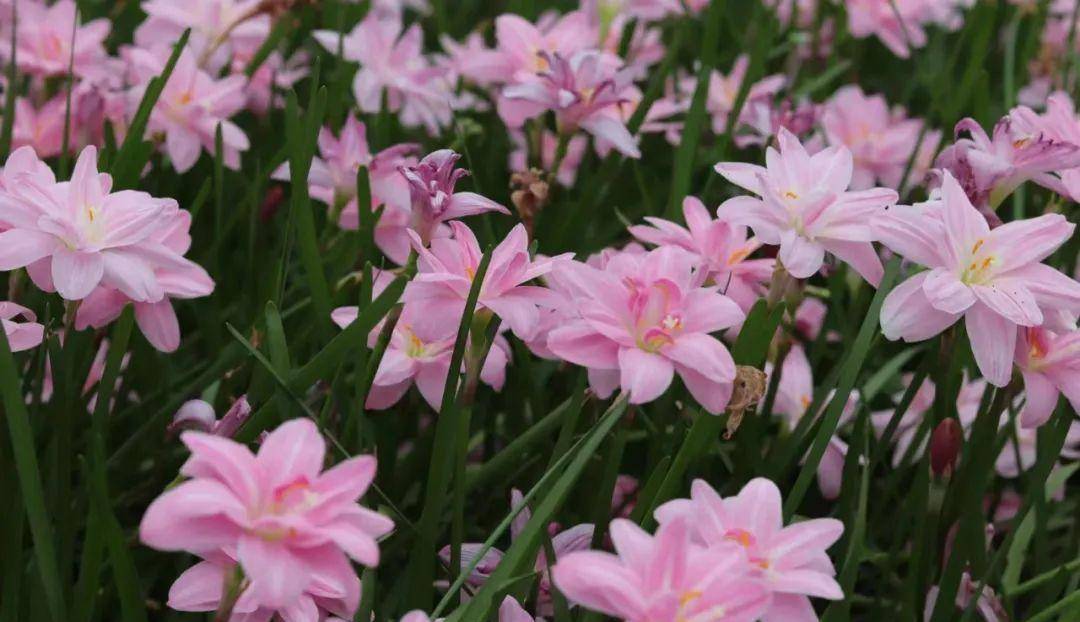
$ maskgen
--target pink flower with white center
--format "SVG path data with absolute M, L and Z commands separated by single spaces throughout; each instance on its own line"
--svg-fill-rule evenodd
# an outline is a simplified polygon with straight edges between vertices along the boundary
M 539 576 L 537 600 L 537 612 L 542 615 L 552 615 L 553 609 L 551 584 L 548 567 L 553 565 L 570 553 L 588 549 L 595 530 L 593 524 L 579 524 L 564 530 L 560 529 L 556 523 L 550 523 L 548 530 L 555 559 L 549 563 L 543 548 L 538 552 L 533 568 Z M 504 554 L 500 549 L 489 548 L 467 578 L 467 584 L 473 587 L 478 587 L 486 583 L 501 561 Z M 528 506 L 524 507 L 524 497 L 517 488 L 511 490 L 511 510 L 523 507 L 511 523 L 510 530 L 511 543 L 517 539 L 532 516 Z M 461 553 L 461 571 L 467 570 L 483 547 L 483 543 L 463 543 Z M 440 549 L 439 556 L 443 563 L 448 564 L 452 561 L 452 548 L 448 545 Z
M 28 174 L 17 177 L 12 185 L 5 187 L 0 205 L 0 219 L 12 227 L 0 234 L 0 271 L 26 267 L 35 284 L 49 291 L 57 290 L 66 300 L 83 300 L 100 284 L 120 290 L 133 300 L 152 303 L 162 300 L 166 289 L 153 272 L 155 262 L 153 236 L 163 228 L 168 227 L 178 208 L 173 199 L 158 199 L 137 191 L 110 192 L 112 181 L 110 175 L 97 172 L 97 149 L 90 145 L 80 154 L 70 182 L 56 183 L 50 175 Z M 10 157 L 8 161 L 36 159 L 31 148 L 23 147 Z
M 426 311 L 423 306 L 405 305 L 375 375 L 365 407 L 374 410 L 387 409 L 397 403 L 414 384 L 432 409 L 440 410 L 458 327 L 458 321 L 433 322 L 425 319 Z M 504 336 L 497 334 L 481 369 L 480 380 L 497 391 L 501 390 L 505 380 L 505 370 L 509 362 L 510 346 Z M 357 319 L 358 307 L 350 306 L 335 309 L 332 314 L 333 321 L 343 329 Z M 391 273 L 381 271 L 376 274 L 372 295 L 378 296 L 393 280 Z M 369 334 L 368 342 L 370 347 L 375 347 L 383 328 L 382 321 Z M 466 348 L 473 347 L 470 339 Z
M 379 564 L 378 539 L 393 530 L 393 521 L 356 503 L 374 479 L 376 462 L 373 456 L 356 456 L 322 472 L 326 445 L 313 422 L 305 418 L 287 421 L 267 436 L 255 456 L 243 445 L 215 435 L 188 431 L 180 438 L 193 453 L 180 471 L 190 479 L 166 491 L 148 507 L 140 526 L 140 540 L 158 550 L 183 551 L 206 557 L 223 554 L 237 559 L 249 583 L 244 594 L 262 607 L 277 609 L 293 606 L 306 594 L 318 594 L 325 576 L 342 586 L 356 581 L 356 575 L 347 558 L 370 567 Z
M 755 238 L 748 238 L 746 227 L 719 220 L 714 220 L 700 200 L 691 196 L 683 200 L 683 213 L 686 224 L 685 228 L 673 222 L 653 217 L 644 218 L 651 226 L 637 225 L 629 227 L 629 232 L 643 242 L 657 246 L 671 245 L 686 250 L 697 258 L 700 269 L 706 271 L 713 283 L 719 286 L 724 294 L 736 302 L 744 312 L 748 312 L 750 308 L 765 292 L 765 287 L 772 275 L 775 261 L 771 259 L 748 259 L 761 245 Z
M 890 108 L 882 95 L 866 96 L 858 85 L 849 85 L 838 90 L 822 108 L 820 119 L 829 145 L 845 145 L 853 153 L 854 169 L 852 187 L 858 189 L 869 188 L 879 183 L 891 188 L 898 188 L 904 183 L 902 178 L 914 153 L 916 157 L 909 179 L 918 180 L 924 178 L 941 134 L 935 131 L 928 131 L 919 143 L 923 120 L 907 118 L 903 107 Z
M 1058 403 L 1058 395 L 1063 393 L 1075 410 L 1080 410 L 1080 331 L 1074 330 L 1067 333 L 1059 334 L 1043 328 L 1028 328 L 1020 330 L 1016 348 L 1015 363 L 1023 375 L 1026 401 L 1019 420 L 1024 428 L 1037 427 L 1048 421 Z
M 27 350 L 36 347 L 44 340 L 44 326 L 36 322 L 36 316 L 32 310 L 12 302 L 0 301 L 0 320 L 7 339 L 10 350 L 16 352 Z
M 456 192 L 455 188 L 458 181 L 469 174 L 469 170 L 456 168 L 460 155 L 448 148 L 429 153 L 415 166 L 400 167 L 400 171 L 406 181 L 410 207 L 409 228 L 416 233 L 424 244 L 430 243 L 439 225 L 451 220 L 492 211 L 509 215 L 509 209 L 475 192 Z
M 953 177 L 946 172 L 940 200 L 920 207 L 894 206 L 878 217 L 875 228 L 882 243 L 907 259 L 929 268 L 898 285 L 885 299 L 881 312 L 881 327 L 886 338 L 915 342 L 931 338 L 964 317 L 976 362 L 983 375 L 995 386 L 1006 387 L 1011 377 L 1018 327 L 1042 326 L 1045 314 L 1053 310 L 1080 312 L 1080 283 L 1041 263 L 1071 236 L 1075 227 L 1059 214 L 1047 214 L 1036 218 L 1011 222 L 992 230 Z
M 269 622 L 274 619 L 301 622 L 315 622 L 326 619 L 327 613 L 351 620 L 359 604 L 360 594 L 360 582 L 346 560 L 341 558 L 324 559 L 325 568 L 313 572 L 310 583 L 296 599 L 284 606 L 268 606 L 261 603 L 250 590 L 244 590 L 235 605 L 230 621 L 241 622 Z M 187 612 L 212 612 L 217 610 L 223 599 L 223 593 L 236 563 L 235 555 L 217 553 L 189 568 L 177 578 L 170 589 L 167 605 L 170 609 Z
M 628 157 L 641 158 L 636 139 L 632 136 L 621 118 L 619 106 L 631 99 L 627 91 L 633 86 L 629 75 L 615 64 L 610 57 L 594 51 L 581 51 L 566 59 L 558 54 L 546 56 L 549 66 L 546 71 L 526 81 L 506 87 L 502 92 L 509 106 L 521 101 L 532 108 L 524 113 L 522 118 L 539 115 L 548 110 L 554 111 L 559 133 L 572 134 L 581 129 L 606 142 Z
M 572 290 L 577 316 L 549 334 L 547 347 L 558 357 L 589 369 L 590 384 L 604 398 L 617 386 L 629 394 L 630 404 L 651 402 L 666 391 L 676 371 L 694 398 L 711 414 L 720 414 L 728 404 L 735 375 L 735 365 L 726 347 L 710 334 L 740 324 L 746 316 L 734 301 L 718 292 L 719 286 L 700 287 L 704 275 L 694 271 L 695 257 L 679 248 L 664 246 L 644 254 L 623 253 L 611 259 L 603 270 L 577 262 L 566 264 L 558 273 Z
M 172 300 L 208 297 L 216 287 L 214 281 L 201 266 L 184 257 L 191 245 L 190 229 L 191 213 L 178 209 L 169 220 L 167 224 L 154 231 L 142 246 L 141 251 L 144 257 L 151 262 L 154 276 L 165 295 L 158 301 L 136 301 L 121 289 L 105 285 L 99 286 L 84 299 L 77 312 L 75 326 L 79 331 L 89 326 L 101 328 L 116 320 L 129 302 L 134 305 L 136 322 L 144 336 L 158 351 L 173 352 L 179 347 L 181 337 L 179 323 Z
M 250 147 L 247 136 L 230 118 L 244 108 L 246 102 L 245 87 L 246 79 L 242 74 L 216 79 L 199 67 L 191 47 L 183 51 L 151 114 L 147 127 L 147 135 L 164 134 L 163 148 L 177 172 L 184 173 L 192 168 L 203 150 L 212 156 L 216 149 L 215 145 L 217 128 L 221 127 L 224 164 L 233 169 L 239 169 L 241 153 Z M 149 51 L 137 48 L 127 48 L 126 52 L 130 67 L 138 86 L 128 92 L 128 114 L 134 114 L 150 80 L 160 74 L 166 61 L 168 50 Z
M 362 112 L 373 113 L 381 111 L 384 92 L 389 111 L 399 114 L 401 122 L 408 127 L 423 126 L 432 136 L 451 122 L 453 94 L 443 68 L 436 67 L 422 53 L 423 33 L 419 24 L 414 24 L 403 32 L 400 19 L 384 19 L 372 12 L 347 35 L 327 30 L 315 30 L 314 37 L 329 52 L 336 54 L 340 48 L 344 59 L 361 64 L 353 82 L 353 91 Z
M 617 554 L 595 551 L 581 551 L 569 554 L 557 563 L 553 569 L 556 586 L 571 600 L 587 608 L 630 622 L 754 622 L 769 608 L 770 597 L 763 581 L 753 576 L 746 555 L 736 543 L 721 542 L 709 547 L 700 546 L 691 541 L 691 517 L 680 517 L 660 525 L 655 535 L 650 535 L 628 519 L 616 519 L 610 522 L 610 534 Z
M 968 132 L 971 138 L 960 138 L 938 156 L 935 166 L 952 174 L 959 182 L 973 203 L 981 210 L 992 213 L 1017 187 L 1029 180 L 1060 193 L 1066 193 L 1060 181 L 1052 172 L 1080 166 L 1080 145 L 1059 141 L 1041 132 L 1030 134 L 1017 128 L 1011 116 L 1005 116 L 996 124 L 991 138 L 972 118 L 963 119 L 957 125 L 955 131 L 958 138 L 962 132 Z M 998 221 L 991 213 L 988 218 Z
M 830 147 L 810 156 L 796 136 L 781 128 L 779 135 L 779 151 L 770 147 L 766 151 L 767 167 L 735 162 L 718 163 L 715 169 L 729 181 L 757 195 L 734 197 L 721 205 L 717 213 L 719 219 L 750 226 L 761 243 L 779 245 L 778 259 L 792 276 L 802 279 L 811 277 L 821 269 L 827 251 L 847 263 L 875 287 L 883 276 L 883 268 L 872 243 L 876 238 L 870 221 L 886 207 L 896 202 L 899 197 L 894 190 L 883 188 L 849 191 L 853 173 L 853 159 L 850 150 L 843 146 Z
M 755 572 L 772 596 L 771 606 L 759 618 L 764 622 L 816 622 L 818 618 L 810 601 L 810 597 L 838 600 L 845 596 L 834 578 L 835 571 L 826 551 L 841 537 L 844 523 L 830 518 L 805 520 L 785 527 L 783 523 L 781 493 L 774 483 L 764 478 L 756 478 L 747 483 L 735 497 L 722 498 L 705 480 L 694 480 L 690 499 L 681 499 L 665 503 L 656 510 L 656 517 L 661 526 L 686 522 L 690 527 L 694 541 L 713 548 L 734 542 L 743 548 Z
M 407 260 L 410 249 L 409 240 L 404 227 L 397 224 L 408 211 L 410 203 L 410 184 L 401 173 L 402 168 L 414 166 L 416 161 L 412 155 L 419 146 L 409 143 L 398 144 L 373 154 L 368 145 L 365 124 L 350 114 L 337 138 L 328 127 L 321 129 L 318 140 L 320 155 L 313 158 L 308 177 L 308 184 L 311 197 L 341 212 L 337 223 L 345 229 L 356 229 L 359 225 L 359 208 L 357 198 L 357 173 L 360 167 L 367 168 L 371 194 L 371 205 L 364 208 L 372 210 L 385 205 L 386 209 L 375 230 L 375 240 L 380 249 L 393 261 L 403 265 Z M 290 180 L 289 164 L 286 162 L 273 172 L 272 178 L 282 180 Z
M 476 78 L 479 82 L 492 81 L 511 84 L 532 78 L 549 70 L 551 57 L 557 54 L 563 57 L 569 57 L 580 51 L 593 47 L 597 40 L 597 34 L 584 11 L 571 11 L 548 24 L 536 25 L 517 15 L 511 14 L 500 15 L 495 21 L 496 46 L 495 57 L 487 58 L 484 65 L 464 74 L 471 79 Z
M 75 27 L 77 9 L 75 0 L 58 0 L 50 6 L 44 2 L 20 2 L 18 6 L 15 56 L 18 69 L 21 73 L 42 77 L 65 76 L 71 66 L 74 75 L 79 76 L 107 57 L 104 42 L 110 31 L 110 21 L 105 18 L 96 19 Z M 0 53 L 5 63 L 10 60 L 10 35 L 6 35 L 0 46 Z M 71 44 L 74 33 L 74 50 Z
M 190 45 L 204 67 L 215 72 L 226 66 L 233 56 L 252 56 L 271 32 L 271 17 L 263 11 L 263 0 L 187 0 L 180 2 L 169 0 L 147 0 L 139 6 L 149 17 L 134 31 L 135 44 L 144 49 L 168 48 L 179 38 L 185 29 L 191 28 Z
M 437 331 L 439 326 L 458 326 L 474 278 L 482 258 L 482 252 L 472 231 L 458 221 L 450 221 L 454 237 L 433 239 L 430 249 L 423 247 L 419 237 L 413 234 L 413 245 L 418 254 L 418 273 L 405 289 L 402 299 L 406 304 L 415 303 L 424 311 L 418 314 L 415 326 L 431 325 L 420 329 Z M 551 271 L 558 264 L 569 259 L 570 254 L 534 260 L 530 258 L 527 234 L 523 225 L 518 224 L 498 246 L 493 249 L 490 262 L 480 290 L 477 308 L 495 314 L 521 339 L 528 340 L 535 331 L 540 317 L 540 308 L 552 308 L 559 304 L 558 296 L 546 288 L 527 284 Z
M 749 56 L 743 53 L 735 61 L 727 77 L 716 70 L 711 71 L 706 103 L 706 109 L 711 116 L 713 132 L 718 135 L 725 134 L 729 117 L 734 110 L 741 87 L 749 68 Z M 746 101 L 760 99 L 771 100 L 785 87 L 786 79 L 783 75 L 775 74 L 763 78 L 751 86 Z M 696 87 L 696 78 L 687 78 L 681 85 L 684 91 L 692 93 Z

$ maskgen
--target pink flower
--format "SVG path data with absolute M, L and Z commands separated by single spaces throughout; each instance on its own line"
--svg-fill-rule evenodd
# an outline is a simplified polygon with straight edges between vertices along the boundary
M 360 167 L 368 168 L 372 204 L 364 208 L 372 210 L 385 205 L 385 211 L 375 229 L 375 242 L 390 259 L 401 265 L 406 263 L 410 249 L 409 240 L 404 227 L 396 222 L 408 217 L 410 201 L 410 187 L 400 169 L 414 165 L 416 160 L 412 156 L 418 145 L 408 143 L 394 145 L 374 154 L 369 148 L 365 125 L 350 114 L 337 138 L 327 127 L 320 131 L 318 142 L 320 155 L 313 158 L 308 177 L 309 191 L 312 198 L 340 211 L 339 226 L 355 230 L 359 225 L 359 208 L 357 200 L 357 172 Z M 289 164 L 286 162 L 273 172 L 272 178 L 282 180 L 290 180 Z
M 30 146 L 42 157 L 48 158 L 60 155 L 63 145 L 64 126 L 66 113 L 66 95 L 62 94 L 47 101 L 36 109 L 27 98 L 17 98 L 15 105 L 12 144 L 14 148 Z M 72 126 L 70 135 L 74 139 L 76 130 Z M 72 125 L 76 122 L 75 114 L 72 114 Z M 74 146 L 76 141 L 72 140 L 69 146 Z
M 839 539 L 843 531 L 843 523 L 834 519 L 811 519 L 784 527 L 780 491 L 769 479 L 757 478 L 745 485 L 736 496 L 723 499 L 705 480 L 694 480 L 691 489 L 691 498 L 668 502 L 656 509 L 656 517 L 662 526 L 686 522 L 695 541 L 711 547 L 734 543 L 741 545 L 755 570 L 773 596 L 771 606 L 761 616 L 763 622 L 806 622 L 818 620 L 809 597 L 837 600 L 844 598 L 841 589 L 833 577 L 835 572 L 826 550 Z
M 562 161 L 555 177 L 559 184 L 565 187 L 572 187 L 576 178 L 578 169 L 585 154 L 588 142 L 585 136 L 577 135 L 569 140 L 566 154 Z M 515 146 L 509 157 L 509 166 L 512 171 L 523 171 L 528 169 L 528 159 L 526 139 L 523 132 L 513 131 L 509 134 Z M 541 134 L 541 167 L 546 170 L 550 170 L 555 164 L 555 159 L 559 139 L 552 131 L 544 130 Z
M 514 597 L 507 595 L 500 605 L 497 622 L 542 622 L 542 618 L 533 618 L 520 604 Z M 418 610 L 407 613 L 399 622 L 432 622 L 432 619 L 424 612 Z M 327 622 L 334 622 L 332 619 Z M 440 617 L 438 621 L 443 620 Z
M 718 135 L 725 133 L 729 117 L 734 110 L 738 95 L 749 68 L 749 55 L 741 54 L 735 61 L 728 75 L 725 76 L 716 70 L 711 71 L 706 103 L 706 109 L 711 115 L 713 132 Z M 786 85 L 786 76 L 775 74 L 761 79 L 750 87 L 747 101 L 762 99 L 772 100 Z M 697 81 L 691 78 L 683 83 L 682 88 L 692 94 Z
M 471 192 L 455 192 L 456 183 L 470 172 L 455 165 L 461 156 L 448 148 L 429 153 L 417 165 L 400 169 L 408 185 L 408 193 L 411 206 L 409 226 L 419 237 L 424 244 L 430 243 L 438 226 L 447 221 L 491 211 L 510 214 L 505 207 L 481 195 Z
M 958 612 L 967 610 L 972 599 L 976 600 L 975 609 L 985 622 L 1005 622 L 1010 619 L 1001 599 L 989 585 L 982 585 L 981 581 L 975 581 L 968 571 L 964 571 L 961 576 L 959 588 L 956 594 L 955 607 Z M 927 592 L 923 619 L 928 622 L 932 618 L 939 594 L 940 588 L 935 585 Z M 978 593 L 980 584 L 982 587 L 981 594 Z
M 96 19 L 75 27 L 77 9 L 75 0 L 58 0 L 50 6 L 44 2 L 20 2 L 18 6 L 16 36 L 16 62 L 20 72 L 42 77 L 66 75 L 71 66 L 75 75 L 81 75 L 108 56 L 103 43 L 110 31 L 110 21 L 105 18 Z M 0 54 L 7 63 L 10 55 L 10 35 L 6 35 L 7 41 L 0 43 Z
M 372 12 L 347 35 L 325 30 L 315 31 L 314 37 L 326 49 L 335 55 L 340 48 L 345 59 L 362 65 L 353 82 L 353 91 L 362 112 L 377 113 L 382 107 L 383 95 L 385 91 L 389 111 L 398 113 L 402 123 L 408 127 L 423 126 L 432 136 L 451 122 L 453 93 L 442 68 L 433 65 L 422 53 L 423 33 L 419 24 L 414 24 L 403 33 L 401 19 L 381 17 Z
M 957 136 L 966 131 L 971 138 L 958 138 L 955 143 L 941 152 L 935 166 L 954 175 L 975 206 L 991 212 L 1020 185 L 1029 180 L 1064 194 L 1061 181 L 1050 172 L 1080 166 L 1080 145 L 1062 142 L 1042 133 L 1031 134 L 1017 130 L 1012 117 L 1005 116 L 995 125 L 992 138 L 971 118 L 961 120 L 954 129 Z
M 542 615 L 552 615 L 553 611 L 551 581 L 547 569 L 571 553 L 588 549 L 595 527 L 591 524 L 579 524 L 561 531 L 556 523 L 547 526 L 555 559 L 549 562 L 544 551 L 540 550 L 532 567 L 539 576 L 537 600 L 537 611 Z M 476 566 L 468 576 L 467 585 L 478 587 L 486 583 L 502 559 L 503 552 L 495 548 L 489 548 Z M 461 552 L 461 568 L 462 572 L 469 568 L 483 546 L 481 543 L 464 543 Z M 528 507 L 523 507 L 510 526 L 511 541 L 515 541 L 531 518 L 531 513 Z M 521 492 L 515 488 L 511 490 L 511 510 L 516 509 L 524 504 L 524 498 Z M 450 564 L 452 557 L 451 547 L 447 545 L 440 550 L 439 557 L 446 564 Z
M 827 251 L 849 264 L 875 287 L 883 276 L 883 267 L 872 245 L 875 235 L 870 223 L 876 214 L 898 199 L 896 192 L 885 187 L 849 192 L 853 171 L 853 154 L 844 146 L 833 146 L 810 156 L 795 136 L 783 128 L 779 135 L 779 152 L 771 147 L 766 152 L 767 167 L 733 162 L 716 164 L 716 170 L 731 182 L 758 195 L 735 197 L 721 205 L 717 213 L 719 219 L 750 226 L 762 243 L 780 245 L 778 258 L 792 276 L 802 279 L 809 278 L 821 269 Z
M 358 456 L 345 461 L 322 473 L 326 445 L 313 422 L 305 418 L 287 421 L 267 436 L 255 456 L 243 445 L 218 436 L 188 431 L 180 437 L 193 454 L 180 470 L 190 479 L 165 492 L 148 507 L 140 526 L 140 540 L 152 548 L 211 556 L 222 553 L 237 560 L 250 584 L 244 592 L 261 607 L 279 609 L 294 606 L 307 592 L 317 594 L 326 580 L 345 586 L 357 578 L 345 555 L 366 566 L 377 566 L 380 557 L 376 539 L 390 532 L 394 525 L 388 518 L 356 504 L 374 478 L 376 463 L 372 456 Z
M 224 67 L 230 59 L 236 56 L 252 56 L 270 33 L 271 25 L 270 16 L 261 10 L 262 0 L 189 0 L 179 3 L 172 0 L 146 0 L 139 6 L 149 17 L 135 30 L 134 39 L 136 44 L 143 49 L 168 48 L 177 40 L 185 29 L 191 28 L 190 46 L 210 70 L 216 71 Z
M 696 257 L 700 269 L 706 271 L 714 284 L 719 285 L 723 293 L 736 302 L 744 312 L 748 312 L 750 308 L 764 293 L 764 287 L 770 280 L 774 267 L 774 259 L 747 259 L 761 245 L 758 241 L 747 237 L 746 227 L 719 220 L 713 220 L 701 200 L 691 196 L 683 200 L 683 212 L 687 227 L 659 218 L 649 217 L 644 218 L 651 226 L 637 225 L 629 227 L 630 233 L 643 242 L 659 246 L 669 245 L 684 249 Z
M 277 615 L 281 620 L 318 622 L 327 614 L 335 614 L 351 620 L 359 604 L 360 594 L 360 582 L 346 560 L 340 556 L 318 560 L 326 567 L 312 571 L 310 583 L 295 600 L 286 605 L 270 606 L 260 603 L 256 595 L 250 588 L 243 591 L 233 610 L 232 620 L 238 622 L 270 622 Z M 179 576 L 170 588 L 167 606 L 174 610 L 189 612 L 211 612 L 217 610 L 223 597 L 224 589 L 237 561 L 227 554 L 219 553 L 194 565 Z
M 718 292 L 718 287 L 699 287 L 701 276 L 692 269 L 696 258 L 681 250 L 667 245 L 644 254 L 624 253 L 614 257 L 603 270 L 579 263 L 569 263 L 558 272 L 572 289 L 577 315 L 549 334 L 548 348 L 562 359 L 589 368 L 590 385 L 602 396 L 609 395 L 617 385 L 627 392 L 631 403 L 640 404 L 654 400 L 666 391 L 677 371 L 693 397 L 710 413 L 720 415 L 729 400 L 735 375 L 735 366 L 730 354 L 721 342 L 710 334 L 741 323 L 745 316 L 736 303 Z
M 567 58 L 578 52 L 596 46 L 597 34 L 585 13 L 580 11 L 572 11 L 546 24 L 535 25 L 515 14 L 503 14 L 495 19 L 495 29 L 497 48 L 494 52 L 495 56 L 484 59 L 485 65 L 466 72 L 466 76 L 483 83 L 492 81 L 504 83 L 514 83 L 530 79 L 550 69 L 550 57 L 557 54 Z
M 821 124 L 830 145 L 843 145 L 852 151 L 855 166 L 852 187 L 859 189 L 870 188 L 877 182 L 894 189 L 899 188 L 903 182 L 902 178 L 913 155 L 916 159 L 909 179 L 919 180 L 926 174 L 935 149 L 940 139 L 940 132 L 929 131 L 919 143 L 923 122 L 918 119 L 909 119 L 901 106 L 890 110 L 884 97 L 880 95 L 868 96 L 855 84 L 839 89 L 823 107 L 821 114 Z
M 454 237 L 433 239 L 430 249 L 423 247 L 419 237 L 412 233 L 414 249 L 418 252 L 418 274 L 407 286 L 401 299 L 407 304 L 416 304 L 421 310 L 414 326 L 424 331 L 438 332 L 441 326 L 457 326 L 464 311 L 465 303 L 483 254 L 472 231 L 458 221 L 450 221 Z M 532 260 L 529 255 L 527 234 L 523 225 L 518 224 L 494 250 L 480 291 L 477 308 L 485 309 L 498 316 L 519 337 L 527 341 L 533 334 L 540 317 L 540 307 L 550 308 L 559 304 L 556 295 L 546 288 L 525 284 L 546 274 L 569 256 Z
M 164 149 L 177 172 L 183 173 L 191 169 L 197 161 L 202 150 L 214 155 L 217 127 L 221 128 L 224 163 L 230 168 L 237 169 L 240 164 L 240 154 L 251 146 L 242 129 L 228 119 L 244 108 L 246 98 L 244 90 L 246 79 L 243 75 L 234 75 L 218 80 L 199 67 L 194 53 L 190 47 L 182 52 L 171 75 L 154 108 L 147 126 L 148 134 L 164 134 Z M 130 47 L 126 52 L 132 72 L 139 85 L 128 92 L 128 112 L 133 115 L 150 79 L 160 74 L 169 50 L 165 47 L 154 52 Z
M 101 328 L 117 319 L 127 303 L 134 304 L 136 321 L 142 333 L 155 348 L 164 352 L 174 352 L 180 345 L 180 327 L 173 305 L 173 299 L 190 299 L 208 296 L 214 291 L 215 282 L 202 267 L 184 257 L 191 245 L 190 229 L 191 213 L 179 209 L 167 220 L 167 224 L 154 231 L 141 247 L 141 252 L 152 264 L 153 273 L 165 296 L 155 301 L 141 301 L 133 298 L 121 288 L 104 284 L 98 287 L 84 299 L 78 310 L 75 326 L 80 331 L 89 326 Z
M 218 420 L 212 405 L 200 399 L 190 400 L 184 403 L 174 415 L 168 430 L 173 433 L 185 430 L 194 430 L 224 437 L 231 438 L 247 419 L 251 413 L 252 409 L 246 395 L 240 395 L 224 415 Z
M 516 102 L 524 102 L 528 109 L 519 110 L 521 119 L 539 115 L 548 109 L 554 112 L 559 132 L 563 134 L 571 134 L 581 129 L 606 142 L 628 157 L 641 158 L 637 142 L 624 124 L 620 114 L 619 105 L 631 100 L 627 91 L 632 85 L 629 75 L 615 65 L 610 57 L 591 51 L 582 51 L 566 59 L 557 53 L 546 57 L 549 68 L 537 76 L 505 88 L 502 93 L 511 106 Z
M 922 48 L 927 42 L 926 24 L 936 23 L 953 30 L 963 22 L 959 14 L 959 8 L 971 5 L 972 0 L 909 0 L 895 3 L 891 0 L 848 0 L 845 4 L 848 16 L 848 28 L 853 36 L 861 39 L 875 34 L 893 53 L 902 58 L 909 58 L 912 48 Z
M 886 338 L 915 342 L 935 336 L 963 317 L 978 367 L 992 384 L 1005 387 L 1010 380 L 1018 326 L 1033 327 L 1042 325 L 1047 312 L 1058 309 L 1075 313 L 1080 309 L 1080 283 L 1041 263 L 1071 236 L 1075 226 L 1058 213 L 1012 222 L 991 230 L 952 175 L 945 174 L 940 201 L 921 207 L 895 206 L 878 217 L 876 229 L 883 244 L 908 259 L 929 268 L 897 286 L 884 301 L 881 313 L 881 328 Z
M 0 219 L 12 226 L 0 235 L 0 271 L 26 267 L 37 285 L 48 291 L 57 290 L 66 300 L 82 300 L 100 284 L 119 290 L 134 301 L 156 303 L 165 296 L 165 286 L 153 272 L 159 259 L 154 237 L 173 220 L 178 208 L 175 200 L 154 198 L 146 193 L 128 190 L 111 193 L 111 176 L 97 172 L 97 149 L 90 145 L 80 154 L 70 182 L 55 183 L 50 173 L 35 172 L 16 177 L 14 185 L 6 186 L 0 212 Z M 19 166 L 29 166 L 28 160 L 37 159 L 31 148 L 23 147 L 8 158 Z
M 553 568 L 556 585 L 569 599 L 585 607 L 630 622 L 679 622 L 689 620 L 722 620 L 726 622 L 753 622 L 763 614 L 769 605 L 769 595 L 762 580 L 753 577 L 744 552 L 733 542 L 720 542 L 708 547 L 700 546 L 691 541 L 692 528 L 687 516 L 662 523 L 653 537 L 627 519 L 614 519 L 609 529 L 617 554 L 595 551 L 581 551 L 567 555 Z
M 1062 335 L 1043 328 L 1028 328 L 1020 330 L 1016 346 L 1015 363 L 1023 375 L 1026 401 L 1019 420 L 1024 428 L 1037 427 L 1048 421 L 1058 402 L 1058 396 L 1063 393 L 1075 410 L 1080 410 L 1080 331 L 1074 330 Z
M 44 340 L 44 326 L 36 322 L 36 316 L 31 310 L 12 302 L 0 301 L 0 320 L 11 351 L 17 352 L 34 348 Z

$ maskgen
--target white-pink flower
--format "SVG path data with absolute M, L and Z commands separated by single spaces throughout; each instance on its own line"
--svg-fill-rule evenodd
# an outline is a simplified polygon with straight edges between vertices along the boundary
M 778 258 L 790 274 L 800 279 L 809 278 L 821 269 L 827 251 L 850 265 L 875 287 L 883 276 L 883 268 L 872 243 L 876 238 L 871 224 L 875 216 L 899 198 L 896 191 L 885 188 L 849 191 L 853 173 L 853 156 L 845 146 L 830 147 L 811 156 L 795 136 L 785 129 L 780 129 L 778 150 L 769 147 L 766 152 L 766 167 L 736 162 L 718 163 L 715 170 L 731 182 L 759 196 L 737 196 L 721 205 L 716 214 L 720 219 L 749 226 L 763 243 L 780 245 Z

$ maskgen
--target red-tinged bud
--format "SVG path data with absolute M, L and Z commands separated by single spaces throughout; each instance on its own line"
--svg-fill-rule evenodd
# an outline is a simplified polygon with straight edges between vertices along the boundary
M 952 474 L 963 444 L 963 430 L 955 418 L 946 418 L 938 424 L 932 434 L 930 444 L 930 454 L 931 468 L 936 475 L 946 477 Z
M 285 192 L 283 186 L 279 185 L 272 185 L 267 189 L 266 194 L 260 206 L 259 215 L 262 222 L 268 222 L 273 219 L 284 200 L 285 196 Z

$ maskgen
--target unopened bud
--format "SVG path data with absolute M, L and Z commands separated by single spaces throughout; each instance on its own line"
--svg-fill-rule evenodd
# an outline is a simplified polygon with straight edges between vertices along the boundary
M 946 477 L 950 476 L 954 469 L 963 444 L 963 430 L 955 418 L 946 418 L 937 425 L 932 434 L 930 444 L 930 454 L 931 468 L 936 475 Z

